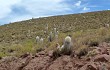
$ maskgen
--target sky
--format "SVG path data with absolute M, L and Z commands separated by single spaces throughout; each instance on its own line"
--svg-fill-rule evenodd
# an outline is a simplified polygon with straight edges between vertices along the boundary
M 63 15 L 69 14 L 80 13 L 90 12 L 94 11 L 109 10 L 110 8 L 110 0 L 0 0 L 0 25 L 8 24 L 12 22 L 15 22 L 29 19 L 33 18 L 46 17 L 50 16 Z

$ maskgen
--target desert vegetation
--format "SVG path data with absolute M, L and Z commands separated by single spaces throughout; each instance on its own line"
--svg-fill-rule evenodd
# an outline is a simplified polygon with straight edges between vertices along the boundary
M 29 20 L 17 22 L 0 26 L 0 59 L 1 59 L 7 56 L 15 56 L 20 57 L 24 56 L 25 53 L 27 57 L 30 54 L 35 56 L 36 57 L 42 56 L 49 52 L 49 51 L 53 51 L 52 57 L 51 55 L 48 55 L 49 57 L 57 59 L 59 56 L 59 58 L 64 56 L 61 55 L 70 55 L 72 58 L 73 56 L 79 59 L 83 58 L 84 55 L 86 58 L 90 58 L 95 56 L 98 54 L 105 54 L 109 55 L 109 53 L 105 51 L 109 51 L 110 53 L 110 50 L 106 50 L 104 47 L 103 49 L 105 49 L 103 52 L 102 47 L 100 46 L 102 46 L 106 45 L 108 49 L 108 47 L 110 42 L 110 26 L 109 28 L 110 20 L 110 11 L 102 11 L 98 12 L 92 12 L 88 13 L 64 15 L 60 16 L 56 16 L 40 18 L 33 18 Z M 25 62 L 27 63 L 22 66 L 27 66 L 29 62 Z M 41 53 L 39 52 L 45 51 L 45 53 Z M 100 47 L 102 49 L 96 49 Z M 40 54 L 38 55 L 35 53 L 39 53 Z M 93 59 L 96 61 L 98 60 Z M 101 45 L 101 44 L 103 44 L 105 45 Z
M 109 42 L 110 38 L 110 30 L 109 26 L 110 20 L 109 16 L 110 12 L 108 11 L 100 11 L 102 12 L 85 13 L 81 14 L 77 14 L 61 16 L 57 16 L 41 18 L 36 19 L 34 18 L 29 20 L 18 22 L 13 23 L 0 26 L 0 56 L 15 55 L 17 56 L 23 53 L 30 52 L 36 52 L 40 50 L 42 50 L 47 47 L 49 51 L 50 50 L 54 49 L 54 48 L 57 42 L 58 43 L 61 45 L 63 44 L 64 40 L 64 39 L 67 35 L 71 35 L 72 37 L 74 48 L 72 49 L 78 49 L 83 45 L 84 45 L 88 47 L 98 46 L 101 42 Z

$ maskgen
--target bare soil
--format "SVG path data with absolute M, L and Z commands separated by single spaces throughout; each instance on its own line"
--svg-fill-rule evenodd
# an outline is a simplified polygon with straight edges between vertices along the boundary
M 22 55 L 22 57 L 18 57 L 20 58 L 12 56 L 8 57 L 5 57 L 0 60 L 0 70 L 110 70 L 110 47 L 107 43 L 103 43 L 101 44 L 97 47 L 93 47 L 93 51 L 95 49 L 97 51 L 97 55 L 95 55 L 91 57 L 83 56 L 79 59 L 77 56 L 63 55 L 55 59 L 52 58 L 52 55 L 53 51 L 49 51 L 49 52 L 42 51 L 38 53 L 35 54 L 37 55 L 26 54 Z M 26 57 L 23 57 L 24 55 Z

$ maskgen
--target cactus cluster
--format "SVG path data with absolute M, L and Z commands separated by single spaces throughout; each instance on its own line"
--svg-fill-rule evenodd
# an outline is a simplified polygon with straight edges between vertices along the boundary
M 72 51 L 72 45 L 73 47 L 72 42 L 72 41 L 70 36 L 67 36 L 64 41 L 64 43 L 60 48 L 60 46 L 57 42 L 56 47 L 56 49 L 53 53 L 53 55 L 55 58 L 58 57 L 63 54 L 66 55 L 70 55 Z
M 38 35 L 36 38 L 36 42 L 37 44 L 41 44 L 42 45 L 44 40 L 41 36 L 41 39 Z
M 70 36 L 67 36 L 64 41 L 64 43 L 61 48 L 61 53 L 66 54 L 70 54 L 72 50 L 72 41 Z
M 58 37 L 59 31 L 58 32 L 57 28 L 53 27 L 55 28 L 49 29 L 48 24 L 46 24 L 44 28 L 44 30 L 42 30 L 40 34 L 42 35 L 40 39 L 40 36 L 37 36 L 36 38 L 36 42 L 40 44 L 44 44 L 43 43 L 45 37 L 46 41 L 51 42 L 55 40 L 58 41 Z M 52 31 L 49 31 L 50 30 Z M 43 38 L 42 39 L 42 37 L 43 37 Z

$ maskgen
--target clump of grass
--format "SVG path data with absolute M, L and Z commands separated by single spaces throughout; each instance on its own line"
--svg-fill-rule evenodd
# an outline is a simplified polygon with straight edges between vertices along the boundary
M 87 55 L 87 57 L 91 57 L 97 55 L 97 53 L 94 49 L 93 51 L 89 51 Z
M 76 44 L 74 45 L 79 46 L 80 44 L 83 45 L 81 44 L 86 45 L 87 45 L 91 47 L 96 46 L 100 45 L 99 44 L 99 43 L 107 41 L 109 41 L 110 31 L 110 29 L 105 28 L 101 27 L 103 28 L 95 29 L 88 30 L 81 32 L 83 31 L 80 31 L 73 33 L 74 39 Z
M 87 55 L 88 51 L 88 46 L 87 45 L 83 45 L 76 50 L 76 55 L 77 53 L 78 58 L 82 58 L 80 57 Z
M 4 52 L 0 52 L 0 58 L 7 56 L 8 56 L 8 54 Z
M 98 34 L 102 36 L 103 36 L 107 35 L 108 31 L 108 29 L 104 27 L 102 27 L 98 29 Z
M 99 41 L 98 41 L 94 39 L 95 40 L 89 40 L 91 41 L 87 42 L 87 45 L 90 47 L 98 46 L 99 45 Z
M 61 56 L 61 51 L 57 48 L 58 49 L 54 49 L 53 54 L 53 59 L 55 59 L 60 56 Z
M 108 42 L 109 44 L 110 40 L 110 36 L 106 38 L 105 37 L 105 42 Z

